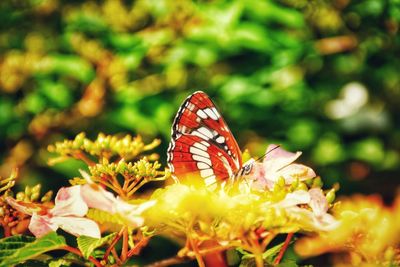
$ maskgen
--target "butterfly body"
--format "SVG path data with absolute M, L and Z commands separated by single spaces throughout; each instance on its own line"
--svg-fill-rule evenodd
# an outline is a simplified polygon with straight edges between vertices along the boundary
M 174 177 L 180 181 L 196 177 L 200 177 L 207 186 L 213 186 L 219 182 L 229 179 L 234 179 L 249 172 L 251 168 L 250 164 L 242 165 L 242 161 L 241 152 L 237 143 L 231 132 L 214 104 L 208 96 L 203 91 L 197 91 L 188 97 L 183 103 L 178 111 L 172 126 L 171 141 L 167 152 L 168 158 L 168 164 Z

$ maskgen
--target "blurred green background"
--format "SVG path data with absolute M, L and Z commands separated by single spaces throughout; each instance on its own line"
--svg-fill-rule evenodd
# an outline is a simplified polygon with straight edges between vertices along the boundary
M 49 156 L 46 150 L 47 145 L 84 131 L 91 137 L 96 137 L 99 132 L 140 134 L 148 141 L 156 137 L 163 139 L 159 152 L 164 163 L 173 117 L 184 98 L 195 90 L 205 90 L 216 103 L 243 150 L 247 147 L 254 156 L 262 156 L 268 143 L 280 143 L 286 149 L 304 151 L 300 161 L 313 167 L 329 186 L 337 182 L 341 184 L 340 194 L 377 192 L 389 200 L 395 195 L 400 177 L 400 39 L 399 34 L 400 0 L 374 0 L 356 1 L 344 0 L 322 1 L 291 0 L 177 1 L 170 0 L 128 1 L 117 0 L 95 1 L 32 0 L 20 1 L 2 0 L 0 7 L 0 176 L 8 176 L 13 166 L 21 166 L 20 184 L 32 185 L 42 181 L 45 188 L 67 184 L 67 178 L 79 175 L 76 161 L 49 167 L 45 163 Z

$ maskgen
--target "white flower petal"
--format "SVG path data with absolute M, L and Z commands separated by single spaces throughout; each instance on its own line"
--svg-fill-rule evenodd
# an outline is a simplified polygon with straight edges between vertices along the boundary
M 285 198 L 281 201 L 275 204 L 277 206 L 282 208 L 291 207 L 301 204 L 305 204 L 309 203 L 310 199 L 310 196 L 308 192 L 304 190 L 297 190 L 292 193 L 288 193 Z
M 98 185 L 96 184 L 86 184 L 81 187 L 82 197 L 86 203 L 89 207 L 98 209 L 112 213 L 113 213 L 113 207 L 117 204 L 117 200 L 112 193 L 107 191 Z
M 278 171 L 277 173 L 279 177 L 283 177 L 285 180 L 286 184 L 292 184 L 297 177 L 300 181 L 306 180 L 312 178 L 316 176 L 315 172 L 310 168 L 304 165 L 300 164 L 291 164 Z
M 55 231 L 59 228 L 58 227 L 57 223 L 53 222 L 52 218 L 48 217 L 47 215 L 43 216 L 40 216 L 35 213 L 31 216 L 31 220 L 28 228 L 35 236 L 35 237 L 39 238 L 49 233 L 50 232 Z
M 64 187 L 59 190 L 55 199 L 55 207 L 49 212 L 54 216 L 77 216 L 81 217 L 85 215 L 88 211 L 88 207 L 84 201 L 81 196 L 81 185 L 75 185 L 77 186 Z
M 141 215 L 144 211 L 153 206 L 156 202 L 157 201 L 147 201 L 141 204 L 136 205 L 128 203 L 120 199 L 117 199 L 117 203 L 114 207 L 113 212 L 118 214 L 130 224 L 130 226 L 134 227 L 138 227 L 142 226 L 144 222 L 144 218 Z
M 77 217 L 66 217 L 58 216 L 60 217 L 55 217 L 51 220 L 57 224 L 60 228 L 69 233 L 76 236 L 80 236 L 83 235 L 96 238 L 100 238 L 101 236 L 100 230 L 99 227 L 96 222 L 93 221 L 89 219 Z
M 16 210 L 25 214 L 31 215 L 39 210 L 37 209 L 39 208 L 32 206 L 33 207 L 26 206 L 28 205 L 24 203 L 16 200 L 14 198 L 8 197 L 5 199 L 8 204 Z M 31 202 L 30 204 L 32 204 Z
M 267 173 L 271 172 L 275 172 L 290 164 L 296 160 L 302 153 L 300 152 L 292 153 L 287 151 L 283 149 L 277 145 L 272 144 L 268 146 L 267 150 L 266 155 L 263 162 L 265 167 L 264 167 Z
M 322 216 L 324 216 L 327 212 L 329 207 L 328 202 L 323 192 L 320 188 L 313 188 L 309 190 L 310 197 L 311 197 L 309 205 L 312 209 L 314 213 L 317 217 Z

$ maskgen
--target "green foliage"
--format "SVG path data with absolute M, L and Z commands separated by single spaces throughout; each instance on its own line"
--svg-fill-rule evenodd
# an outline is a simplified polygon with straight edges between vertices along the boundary
M 59 129 L 69 135 L 83 131 L 104 132 L 136 131 L 151 137 L 158 135 L 167 138 L 173 114 L 181 100 L 193 90 L 202 89 L 208 91 L 222 107 L 222 111 L 241 144 L 253 147 L 253 139 L 262 144 L 267 140 L 285 144 L 291 150 L 300 149 L 319 166 L 324 166 L 323 175 L 331 175 L 336 169 L 335 179 L 343 179 L 346 175 L 341 169 L 354 170 L 352 163 L 362 161 L 367 176 L 374 171 L 398 170 L 399 160 L 397 137 L 400 133 L 396 122 L 399 94 L 398 63 L 395 59 L 398 52 L 398 27 L 400 10 L 394 1 L 368 1 L 363 5 L 353 2 L 340 3 L 296 1 L 246 0 L 208 2 L 176 1 L 138 2 L 113 0 L 97 3 L 87 3 L 44 0 L 27 4 L 20 12 L 17 3 L 6 1 L 1 6 L 8 31 L 3 34 L 0 49 L 5 52 L 0 71 L 0 90 L 4 96 L 0 100 L 0 138 L 11 141 L 9 149 L 24 135 L 31 144 L 54 135 L 53 129 Z M 357 87 L 366 100 L 348 105 L 346 91 L 348 85 Z M 378 157 L 363 153 L 365 149 L 373 153 L 378 153 Z M 262 154 L 262 148 L 257 148 L 253 153 Z M 360 173 L 350 173 L 350 177 L 358 177 Z M 45 22 L 37 18 L 48 16 Z M 354 95 L 353 99 L 365 99 Z
M 86 259 L 90 256 L 95 249 L 104 245 L 108 243 L 114 239 L 117 233 L 113 233 L 99 239 L 86 236 L 81 236 L 77 238 L 78 247 Z
M 17 169 L 14 169 L 14 170 L 9 177 L 5 178 L 0 177 L 0 193 L 2 193 L 9 190 L 10 189 L 15 185 L 15 181 L 18 175 L 18 173 Z
M 99 158 L 99 161 L 109 160 L 113 157 L 117 156 L 122 159 L 129 160 L 138 156 L 139 154 L 153 149 L 160 144 L 160 140 L 156 139 L 151 143 L 146 145 L 143 142 L 140 136 L 133 138 L 130 134 L 120 138 L 116 136 L 107 135 L 100 133 L 96 140 L 92 141 L 85 136 L 85 133 L 80 133 L 72 140 L 65 140 L 62 142 L 58 142 L 54 145 L 49 145 L 48 150 L 62 156 L 59 158 L 51 159 L 50 164 L 63 160 L 69 157 L 80 159 L 84 159 L 83 153 Z
M 184 97 L 195 90 L 206 90 L 220 106 L 223 114 L 242 147 L 249 147 L 253 154 L 263 155 L 263 145 L 267 142 L 281 143 L 291 150 L 305 151 L 305 159 L 321 167 L 321 175 L 330 177 L 333 182 L 341 180 L 343 186 L 347 180 L 374 177 L 376 172 L 397 172 L 400 160 L 398 136 L 400 132 L 397 121 L 399 98 L 398 54 L 400 9 L 395 1 L 368 1 L 364 4 L 354 2 L 243 0 L 209 2 L 195 1 L 132 1 L 110 0 L 99 2 L 77 2 L 45 0 L 28 2 L 22 5 L 6 0 L 0 7 L 4 30 L 1 36 L 0 49 L 4 53 L 0 67 L 0 136 L 6 152 L 16 147 L 21 138 L 31 146 L 47 145 L 49 140 L 67 138 L 81 132 L 87 132 L 89 136 L 99 132 L 140 132 L 147 138 L 158 136 L 168 139 L 173 116 Z M 3 161 L 20 165 L 29 160 L 30 165 L 23 167 L 42 174 L 40 167 L 47 158 L 46 153 L 23 151 L 19 154 L 2 154 Z M 135 151 L 126 151 L 123 157 L 135 157 Z M 68 171 L 59 168 L 56 171 L 68 177 Z M 8 175 L 0 169 L 0 176 Z M 388 184 L 395 178 L 387 177 Z M 367 178 L 366 184 L 375 182 Z
M 9 266 L 26 261 L 27 260 L 32 259 L 39 255 L 43 254 L 49 251 L 59 249 L 66 245 L 65 240 L 62 236 L 60 236 L 53 232 L 41 238 L 37 239 L 33 237 L 19 235 L 1 239 L 0 242 L 0 249 L 1 253 L 0 262 L 0 266 Z
M 4 1 L 0 5 L 0 130 L 0 177 L 7 177 L 14 167 L 21 167 L 20 183 L 23 190 L 15 197 L 20 200 L 39 202 L 41 187 L 30 183 L 41 176 L 45 190 L 58 188 L 65 178 L 77 175 L 76 162 L 69 161 L 67 167 L 43 168 L 50 155 L 40 148 L 59 140 L 68 139 L 82 132 L 93 138 L 98 133 L 142 133 L 145 141 L 158 137 L 165 141 L 158 151 L 163 164 L 172 120 L 182 100 L 194 90 L 205 90 L 217 104 L 242 148 L 248 148 L 253 155 L 263 155 L 267 143 L 278 143 L 290 150 L 303 150 L 305 162 L 311 162 L 329 185 L 340 182 L 344 193 L 358 191 L 382 193 L 389 200 L 398 184 L 400 156 L 400 114 L 399 37 L 400 8 L 397 0 L 339 1 L 248 0 L 218 1 L 128 1 L 117 0 L 95 1 Z M 100 182 L 99 173 L 106 173 L 113 182 L 128 177 L 131 188 L 122 195 L 128 199 L 146 182 L 168 178 L 169 173 L 161 170 L 155 154 L 147 155 L 147 159 L 135 164 L 129 162 L 158 145 L 158 141 L 148 144 L 130 136 L 113 137 L 103 134 L 93 140 L 81 134 L 74 139 L 51 146 L 50 151 L 61 156 L 50 161 L 54 163 L 68 159 L 79 159 L 89 164 L 90 176 Z M 0 180 L 0 194 L 9 193 L 15 182 L 12 177 Z M 335 197 L 335 189 L 326 194 L 330 203 Z M 40 201 L 47 202 L 52 198 L 48 192 Z M 310 185 L 299 183 L 297 187 L 305 189 Z M 110 187 L 116 192 L 122 192 L 118 187 Z M 77 184 L 84 180 L 74 179 Z

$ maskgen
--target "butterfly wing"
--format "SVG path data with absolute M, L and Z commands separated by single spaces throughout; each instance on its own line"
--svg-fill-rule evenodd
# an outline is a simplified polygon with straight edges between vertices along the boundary
M 236 173 L 242 166 L 241 152 L 237 143 L 224 120 L 222 118 L 214 104 L 204 92 L 198 91 L 189 96 L 183 103 L 178 111 L 173 124 L 171 141 L 168 150 L 168 164 L 174 176 L 181 180 L 188 176 L 193 177 L 198 176 L 204 179 L 207 186 L 218 181 L 227 179 Z

